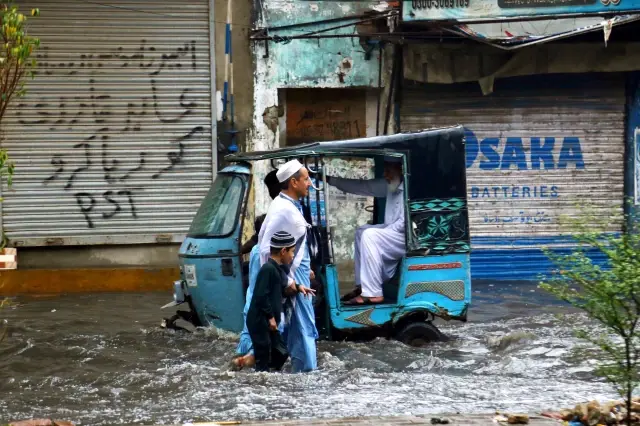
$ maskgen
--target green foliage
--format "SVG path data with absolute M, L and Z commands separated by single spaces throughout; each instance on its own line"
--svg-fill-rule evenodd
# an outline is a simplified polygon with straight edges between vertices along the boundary
M 589 317 L 598 322 L 606 329 L 606 334 L 598 333 L 591 329 L 578 329 L 575 335 L 588 342 L 596 348 L 599 361 L 596 373 L 610 382 L 626 401 L 629 415 L 633 391 L 640 385 L 639 361 L 640 357 L 640 235 L 631 233 L 617 236 L 607 233 L 612 222 L 621 223 L 621 217 L 613 216 L 604 224 L 592 210 L 581 208 L 582 213 L 578 219 L 568 220 L 573 230 L 578 247 L 568 255 L 559 254 L 549 249 L 545 249 L 546 254 L 557 268 L 553 276 L 540 284 L 541 288 L 585 312 Z M 606 269 L 595 264 L 587 255 L 587 251 L 595 249 L 603 254 L 608 262 Z
M 2 24 L 0 35 L 2 39 L 2 46 L 0 46 L 0 129 L 4 115 L 9 104 L 14 97 L 25 96 L 24 79 L 25 74 L 33 78 L 36 63 L 32 56 L 34 52 L 40 45 L 39 39 L 27 35 L 27 19 L 14 4 L 0 4 L 0 20 Z M 31 16 L 39 16 L 39 9 L 32 9 Z
M 37 61 L 31 57 L 40 44 L 39 39 L 27 35 L 27 17 L 20 12 L 16 6 L 10 3 L 2 3 L 0 7 L 0 36 L 2 40 L 0 47 L 0 137 L 2 137 L 2 122 L 9 105 L 14 98 L 24 96 L 26 93 L 24 76 L 29 76 L 33 79 Z M 6 151 L 0 148 L 0 183 L 5 177 L 9 186 L 11 186 L 14 169 L 14 164 L 10 162 Z M 31 9 L 31 16 L 39 16 L 39 9 Z M 0 242 L 0 248 L 4 247 L 4 234 Z

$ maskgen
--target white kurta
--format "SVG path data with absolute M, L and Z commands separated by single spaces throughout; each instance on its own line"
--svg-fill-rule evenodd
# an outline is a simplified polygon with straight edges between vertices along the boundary
M 290 268 L 289 283 L 295 281 L 306 288 L 310 287 L 310 261 L 306 238 L 306 231 L 309 226 L 292 199 L 281 193 L 271 204 L 260 231 L 258 243 L 260 247 L 261 264 L 264 264 L 270 255 L 270 241 L 273 234 L 280 231 L 285 231 L 291 234 L 296 242 L 296 254 Z M 303 372 L 317 369 L 316 342 L 318 335 L 315 323 L 315 317 L 312 299 L 298 294 L 291 299 L 293 309 L 289 313 L 288 320 L 283 321 L 284 325 L 283 336 L 287 343 L 287 347 L 290 353 L 293 372 Z
M 258 243 L 260 247 L 260 262 L 262 266 L 270 258 L 270 242 L 271 238 L 276 232 L 283 231 L 287 232 L 292 235 L 296 242 L 296 246 L 303 247 L 306 242 L 306 233 L 308 225 L 302 214 L 291 201 L 278 195 L 271 203 L 259 234 Z M 293 278 L 296 270 L 300 265 L 305 254 L 305 250 L 299 249 L 291 265 L 289 277 L 289 283 L 293 282 Z
M 400 185 L 395 191 L 391 192 L 385 179 L 362 180 L 333 177 L 328 177 L 328 183 L 345 192 L 365 196 L 380 197 L 386 197 L 386 203 L 384 224 L 374 225 L 365 225 L 358 228 L 355 237 L 355 251 L 354 256 L 356 285 L 361 287 L 363 297 L 383 297 L 382 285 L 387 281 L 392 278 L 395 273 L 400 261 L 405 254 L 405 222 L 404 199 L 404 184 Z

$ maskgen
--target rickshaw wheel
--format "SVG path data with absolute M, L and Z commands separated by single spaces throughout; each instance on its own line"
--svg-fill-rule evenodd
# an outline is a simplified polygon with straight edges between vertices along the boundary
M 439 341 L 443 339 L 443 335 L 434 325 L 429 322 L 424 322 L 420 321 L 418 322 L 412 322 L 404 326 L 396 335 L 396 339 L 407 345 L 414 347 L 423 347 L 433 342 Z

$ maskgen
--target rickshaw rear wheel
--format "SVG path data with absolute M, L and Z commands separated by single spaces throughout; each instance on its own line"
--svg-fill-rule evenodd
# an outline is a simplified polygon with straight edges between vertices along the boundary
M 416 347 L 424 347 L 430 343 L 445 340 L 444 336 L 431 322 L 416 321 L 418 322 L 411 322 L 403 326 L 396 335 L 396 339 L 409 346 Z

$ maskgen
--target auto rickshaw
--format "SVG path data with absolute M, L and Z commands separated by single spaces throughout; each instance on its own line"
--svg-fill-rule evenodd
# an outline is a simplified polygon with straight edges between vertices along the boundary
M 307 144 L 265 152 L 247 152 L 224 157 L 231 164 L 220 171 L 200 207 L 179 252 L 180 280 L 174 283 L 174 301 L 164 307 L 187 303 L 191 311 L 181 311 L 163 322 L 164 327 L 173 327 L 177 318 L 189 321 L 196 326 L 211 326 L 238 333 L 242 330 L 245 292 L 241 253 L 241 238 L 252 176 L 252 162 L 299 159 L 313 174 L 316 184 L 303 203 L 307 207 L 305 215 L 317 244 L 311 252 L 312 268 L 323 289 L 315 298 L 316 324 L 322 340 L 365 339 L 378 336 L 394 338 L 411 345 L 419 345 L 445 338 L 431 322 L 436 318 L 465 321 L 471 300 L 469 223 L 467 201 L 465 147 L 463 127 L 457 126 L 395 135 Z M 406 254 L 400 261 L 395 275 L 383 285 L 384 303 L 372 305 L 346 305 L 342 303 L 339 287 L 340 277 L 336 266 L 333 248 L 333 230 L 328 224 L 334 213 L 328 189 L 325 163 L 334 158 L 365 158 L 374 160 L 376 177 L 381 177 L 384 157 L 396 157 L 402 160 L 405 188 Z M 372 210 L 373 223 L 383 223 L 385 199 L 375 198 Z

